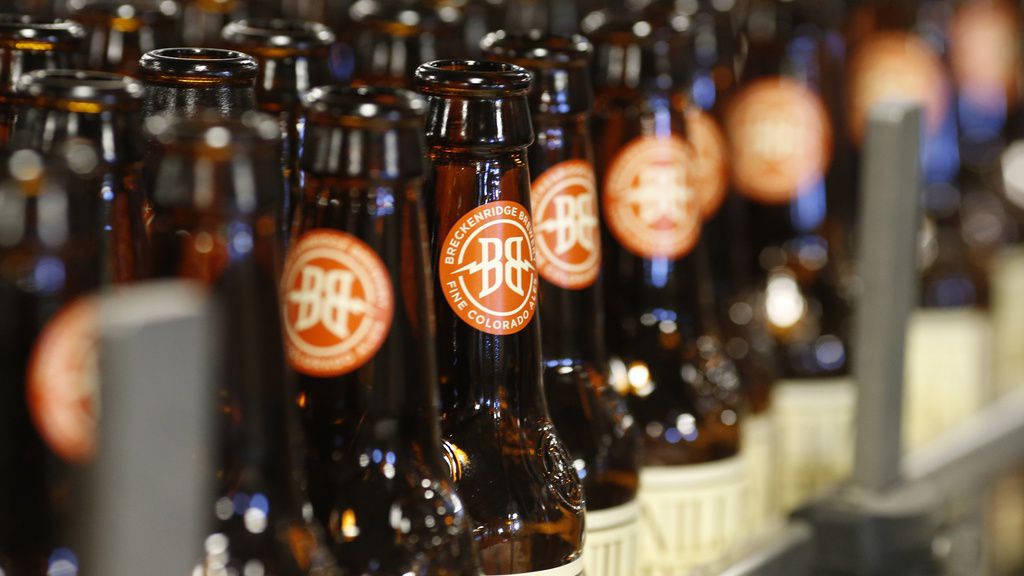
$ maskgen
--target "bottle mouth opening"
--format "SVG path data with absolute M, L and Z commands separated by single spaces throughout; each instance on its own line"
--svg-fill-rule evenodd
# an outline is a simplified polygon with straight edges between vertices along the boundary
M 306 50 L 322 47 L 328 47 L 335 42 L 335 35 L 326 25 L 311 21 L 267 18 L 260 18 L 236 21 L 227 25 L 222 32 L 223 39 L 235 45 L 267 50 Z
M 415 73 L 416 86 L 425 94 L 450 95 L 508 95 L 525 94 L 531 83 L 531 75 L 529 71 L 518 65 L 507 62 L 463 60 L 441 60 L 424 64 L 418 67 Z
M 112 22 L 114 27 L 127 28 L 126 31 L 134 31 L 125 25 L 132 22 L 154 22 L 161 19 L 169 20 L 175 17 L 179 11 L 178 4 L 172 0 L 147 0 L 127 2 L 122 0 L 70 0 L 69 5 L 72 19 L 85 19 L 91 22 Z
M 85 30 L 81 25 L 70 20 L 58 19 L 39 19 L 28 15 L 8 14 L 0 14 L 0 45 L 13 48 L 17 50 L 36 51 L 46 51 L 56 49 L 57 45 L 78 44 L 85 38 Z
M 320 86 L 309 90 L 303 96 L 303 105 L 311 114 L 311 120 L 316 123 L 346 123 L 353 120 L 363 124 L 368 123 L 385 127 L 390 127 L 396 124 L 412 123 L 420 126 L 427 106 L 425 100 L 414 92 L 402 88 L 361 86 L 357 87 L 331 86 Z
M 532 30 L 521 33 L 512 33 L 501 31 L 489 33 L 481 42 L 481 47 L 488 56 L 533 68 L 540 68 L 574 66 L 586 66 L 591 52 L 591 46 L 588 40 L 580 35 L 563 35 L 547 33 L 541 30 Z
M 140 60 L 140 71 L 143 78 L 148 82 L 216 83 L 233 82 L 251 83 L 256 77 L 258 70 L 257 62 L 252 56 L 235 50 L 212 48 L 199 48 L 180 47 L 153 50 L 144 54 Z
M 139 105 L 143 96 L 144 88 L 140 82 L 124 75 L 102 72 L 57 69 L 34 71 L 20 78 L 15 92 L 31 97 L 44 99 L 41 103 L 44 107 L 65 108 L 72 112 L 93 113 L 101 112 L 106 105 Z

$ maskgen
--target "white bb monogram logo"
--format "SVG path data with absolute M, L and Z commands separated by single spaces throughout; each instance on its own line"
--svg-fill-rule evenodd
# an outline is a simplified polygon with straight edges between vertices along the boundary
M 691 191 L 686 182 L 684 175 L 678 167 L 666 165 L 654 165 L 639 174 L 639 182 L 634 191 L 628 195 L 628 201 L 637 207 L 640 220 L 647 225 L 653 225 L 664 219 L 673 223 L 685 222 L 687 216 L 686 207 Z
M 338 269 L 328 270 L 310 265 L 302 269 L 300 289 L 289 293 L 288 298 L 289 302 L 299 305 L 294 328 L 300 332 L 320 324 L 338 338 L 344 338 L 350 335 L 349 322 L 351 314 L 363 315 L 368 311 L 367 301 L 353 297 L 353 288 L 356 278 L 352 272 Z
M 595 212 L 593 197 L 588 195 L 571 196 L 567 195 L 559 195 L 554 198 L 554 217 L 543 220 L 537 227 L 538 231 L 542 233 L 555 232 L 555 253 L 561 255 L 578 245 L 589 252 L 595 249 L 592 232 L 597 226 L 597 218 Z
M 472 274 L 481 273 L 479 298 L 483 298 L 493 293 L 504 285 L 517 295 L 524 296 L 525 292 L 523 288 L 523 272 L 534 269 L 530 261 L 523 259 L 523 237 L 504 238 L 479 238 L 480 260 L 465 265 L 453 272 L 457 274 L 468 273 Z

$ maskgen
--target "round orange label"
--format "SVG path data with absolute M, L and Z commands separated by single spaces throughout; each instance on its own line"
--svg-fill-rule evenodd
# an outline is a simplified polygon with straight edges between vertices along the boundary
M 376 354 L 389 333 L 392 321 L 394 301 L 392 286 L 388 271 L 378 255 L 364 242 L 348 233 L 332 230 L 314 230 L 303 235 L 290 249 L 282 278 L 282 285 L 287 356 L 292 367 L 300 373 L 318 377 L 330 377 L 345 374 L 359 368 Z
M 687 136 L 694 151 L 693 181 L 700 201 L 702 218 L 707 219 L 715 214 L 724 199 L 728 181 L 725 138 L 715 120 L 706 112 L 698 108 L 692 107 L 686 113 Z
M 495 335 L 509 335 L 519 332 L 529 324 L 535 314 L 537 306 L 537 278 L 531 217 L 523 205 L 510 201 L 497 201 L 478 206 L 461 217 L 449 230 L 441 247 L 438 268 L 441 288 L 452 310 L 465 322 L 476 329 Z
M 740 192 L 755 201 L 770 204 L 788 202 L 805 191 L 824 174 L 832 157 L 832 128 L 826 108 L 816 93 L 796 81 L 781 76 L 756 81 L 740 92 L 727 110 L 725 126 L 731 148 L 731 162 L 735 186 Z
M 1014 106 L 1017 92 L 1017 77 L 1020 64 L 1020 33 L 1019 12 L 1013 4 L 1004 0 L 974 0 L 960 6 L 952 22 L 950 37 L 950 53 L 953 72 L 960 91 L 973 102 L 988 107 Z
M 27 371 L 27 401 L 30 414 L 38 431 L 44 440 L 57 455 L 68 461 L 77 463 L 87 461 L 93 456 L 96 448 L 96 427 L 98 408 L 98 339 L 99 303 L 92 296 L 75 300 L 56 314 L 41 332 L 31 355 Z
M 870 108 L 880 102 L 894 100 L 914 102 L 923 106 L 926 131 L 930 134 L 935 133 L 940 127 L 948 109 L 948 92 L 942 63 L 937 53 L 924 41 L 913 34 L 901 32 L 883 32 L 870 36 L 855 53 L 851 61 L 848 102 L 849 108 L 849 126 L 853 140 L 858 143 L 863 139 Z
M 633 140 L 621 149 L 610 165 L 606 176 L 603 200 L 604 217 L 612 234 L 629 251 L 643 258 L 677 258 L 686 254 L 695 244 L 700 232 L 700 203 L 693 186 L 693 163 L 691 150 L 683 139 L 677 136 L 664 137 L 642 136 Z
M 597 208 L 596 181 L 592 165 L 585 160 L 567 160 L 549 168 L 532 184 L 531 193 L 537 249 L 536 260 L 538 271 L 545 280 L 566 289 L 581 289 L 593 285 L 598 275 L 600 264 L 600 241 Z

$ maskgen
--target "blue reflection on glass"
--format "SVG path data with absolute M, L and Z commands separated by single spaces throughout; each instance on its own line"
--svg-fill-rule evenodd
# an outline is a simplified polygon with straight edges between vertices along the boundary
M 249 503 L 251 508 L 255 508 L 261 512 L 265 515 L 269 513 L 269 502 L 266 496 L 261 493 L 257 493 L 252 496 Z
M 648 269 L 651 284 L 657 288 L 664 288 L 668 282 L 669 264 L 669 259 L 656 257 L 648 261 Z
M 250 499 L 248 494 L 240 492 L 234 495 L 233 500 L 234 509 L 236 514 L 240 515 L 244 513 L 249 507 L 249 503 Z
M 53 551 L 48 559 L 48 565 L 47 576 L 73 576 L 77 575 L 79 566 L 77 557 L 69 548 L 58 548 Z
M 714 82 L 707 70 L 698 71 L 693 81 L 691 93 L 693 100 L 700 108 L 707 110 L 711 109 L 714 105 L 716 100 L 716 90 Z
M 948 114 L 937 132 L 932 136 L 925 135 L 923 139 L 922 154 L 922 165 L 926 183 L 950 181 L 955 177 L 959 170 L 960 162 L 955 118 L 953 114 Z
M 961 129 L 965 139 L 972 141 L 985 141 L 994 139 L 999 137 L 1007 119 L 1006 103 L 1004 93 L 985 95 L 984 102 L 973 99 L 968 96 L 963 96 L 958 99 L 958 111 Z
M 790 206 L 790 217 L 796 229 L 802 233 L 807 233 L 817 229 L 825 217 L 827 208 L 826 191 L 824 180 L 820 178 L 800 192 L 795 201 Z
M 229 232 L 229 258 L 232 260 L 246 256 L 252 251 L 254 243 L 252 229 L 248 224 L 241 222 L 234 222 L 230 225 Z
M 36 263 L 33 273 L 33 279 L 37 289 L 45 293 L 52 293 L 61 289 L 64 285 L 66 277 L 64 264 L 59 259 L 52 257 L 42 257 Z

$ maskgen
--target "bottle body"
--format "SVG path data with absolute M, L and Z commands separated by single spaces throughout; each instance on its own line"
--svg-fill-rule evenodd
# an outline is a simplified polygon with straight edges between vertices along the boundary
M 15 124 L 12 140 L 14 145 L 52 153 L 74 140 L 87 141 L 97 149 L 101 165 L 89 178 L 81 181 L 82 191 L 96 195 L 103 202 L 103 209 L 96 224 L 101 232 L 102 244 L 101 276 L 105 284 L 130 282 L 147 276 L 148 261 L 147 239 L 143 223 L 143 199 L 139 183 L 141 172 L 142 154 L 140 109 L 142 94 L 142 84 L 121 75 L 96 72 L 52 70 L 36 72 L 23 77 L 19 83 L 18 92 L 31 106 L 21 112 Z
M 71 18 L 80 23 L 87 31 L 86 44 L 87 48 L 86 61 L 89 69 L 134 76 L 138 74 L 139 60 L 143 54 L 156 49 L 179 45 L 176 20 L 180 7 L 177 2 L 155 1 L 127 3 L 116 0 L 87 0 L 72 7 Z
M 154 196 L 153 242 L 155 275 L 201 281 L 211 289 L 221 327 L 218 339 L 218 456 L 211 532 L 205 543 L 204 573 L 214 573 L 225 566 L 240 570 L 252 565 L 277 574 L 335 574 L 334 562 L 323 543 L 323 535 L 305 510 L 304 479 L 300 462 L 304 452 L 294 402 L 295 396 L 286 366 L 277 283 L 280 269 L 275 196 L 280 191 L 280 174 L 273 160 L 278 152 L 276 124 L 263 115 L 248 115 L 237 121 L 212 118 L 174 121 L 152 134 L 162 147 Z
M 224 28 L 223 37 L 232 48 L 253 55 L 259 64 L 259 73 L 256 79 L 256 106 L 262 111 L 277 117 L 280 125 L 282 142 L 281 164 L 285 186 L 282 207 L 281 229 L 282 241 L 289 238 L 296 205 L 300 198 L 301 176 L 299 165 L 300 149 L 305 123 L 300 110 L 300 95 L 313 87 L 332 83 L 332 77 L 328 65 L 329 52 L 335 40 L 334 34 L 326 26 L 313 22 L 272 19 L 252 19 L 232 23 Z
M 432 300 L 428 282 L 426 224 L 421 186 L 424 174 L 421 99 L 408 92 L 385 89 L 320 87 L 307 96 L 305 187 L 283 280 L 286 330 L 290 364 L 300 374 L 299 399 L 311 445 L 307 462 L 314 513 L 326 527 L 345 573 L 393 573 L 479 575 L 480 568 L 468 518 L 454 489 L 441 453 Z M 310 298 L 321 301 L 319 321 L 309 321 Z M 310 279 L 323 274 L 325 284 L 318 290 Z M 332 320 L 328 308 L 339 309 L 340 324 Z M 363 159 L 357 165 L 343 160 L 353 156 Z M 365 115 L 364 106 L 371 106 L 378 115 Z M 401 530 L 394 529 L 396 515 L 402 519 Z M 348 279 L 331 284 L 331 276 Z
M 737 538 L 744 519 L 744 478 L 740 449 L 739 376 L 724 350 L 702 294 L 710 269 L 699 262 L 702 207 L 695 154 L 687 130 L 685 76 L 661 55 L 672 53 L 681 35 L 660 18 L 645 20 L 647 35 L 634 34 L 633 22 L 608 12 L 592 14 L 585 23 L 597 54 L 597 92 L 594 116 L 596 154 L 603 220 L 605 307 L 609 325 L 607 340 L 614 381 L 623 392 L 644 438 L 644 465 L 639 482 L 642 509 L 641 574 L 659 573 L 679 566 L 692 567 L 714 560 Z M 632 66 L 617 66 L 620 56 L 635 53 Z M 721 512 L 712 512 L 709 501 L 722 501 Z M 697 542 L 717 542 L 708 547 Z
M 598 197 L 589 124 L 592 96 L 588 71 L 590 46 L 582 37 L 547 35 L 536 32 L 515 35 L 501 32 L 485 36 L 482 47 L 491 59 L 510 61 L 529 69 L 535 75 L 529 98 L 536 142 L 527 150 L 531 175 L 531 203 L 536 241 L 540 292 L 545 391 L 553 421 L 574 462 L 587 499 L 586 536 L 583 556 L 586 573 L 591 576 L 634 574 L 636 567 L 640 515 L 637 496 L 642 444 L 624 398 L 609 383 L 609 366 L 605 351 L 602 288 L 600 279 L 601 247 Z
M 35 152 L 17 151 L 5 163 L 5 181 L 0 186 L 0 208 L 5 216 L 0 227 L 4 239 L 0 252 L 4 272 L 0 278 L 0 307 L 5 319 L 0 330 L 0 428 L 0 464 L 7 471 L 0 484 L 0 568 L 10 574 L 44 574 L 57 561 L 74 559 L 68 532 L 75 496 L 76 469 L 91 458 L 95 439 L 92 405 L 85 400 L 96 377 L 89 370 L 95 367 L 94 335 L 99 312 L 90 294 L 99 286 L 96 218 L 99 211 L 99 197 L 75 193 L 70 185 L 74 176 L 56 156 L 46 163 Z
M 473 521 L 485 574 L 523 574 L 556 569 L 569 575 L 582 572 L 583 490 L 549 415 L 542 384 L 539 318 L 536 313 L 538 287 L 534 253 L 526 148 L 533 140 L 525 94 L 530 74 L 515 65 L 494 63 L 445 61 L 422 65 L 417 71 L 417 86 L 428 95 L 427 137 L 432 163 L 428 180 L 433 262 L 437 262 L 431 283 L 442 292 L 435 305 L 438 328 L 438 362 L 442 392 L 442 425 L 446 455 L 457 489 Z
M 724 125 L 730 147 L 733 207 L 737 230 L 747 231 L 734 255 L 742 278 L 741 293 L 751 294 L 745 305 L 734 310 L 741 319 L 763 317 L 774 344 L 778 377 L 771 398 L 779 451 L 781 505 L 788 510 L 846 476 L 852 465 L 852 426 L 855 390 L 849 376 L 849 291 L 850 283 L 849 227 L 853 221 L 849 156 L 841 134 L 846 121 L 841 108 L 842 43 L 833 30 L 830 18 L 836 5 L 802 6 L 773 2 L 752 2 L 746 24 L 742 31 L 750 45 L 739 88 L 726 105 Z M 754 26 L 754 22 L 769 19 L 777 24 L 771 30 Z M 815 437 L 815 447 L 806 442 Z
M 73 68 L 76 63 L 75 53 L 81 45 L 85 34 L 81 26 L 72 22 L 61 20 L 36 20 L 29 16 L 12 15 L 0 17 L 0 51 L 4 65 L 0 69 L 0 147 L 7 149 L 16 114 L 26 104 L 15 92 L 17 84 L 22 76 L 36 70 Z

